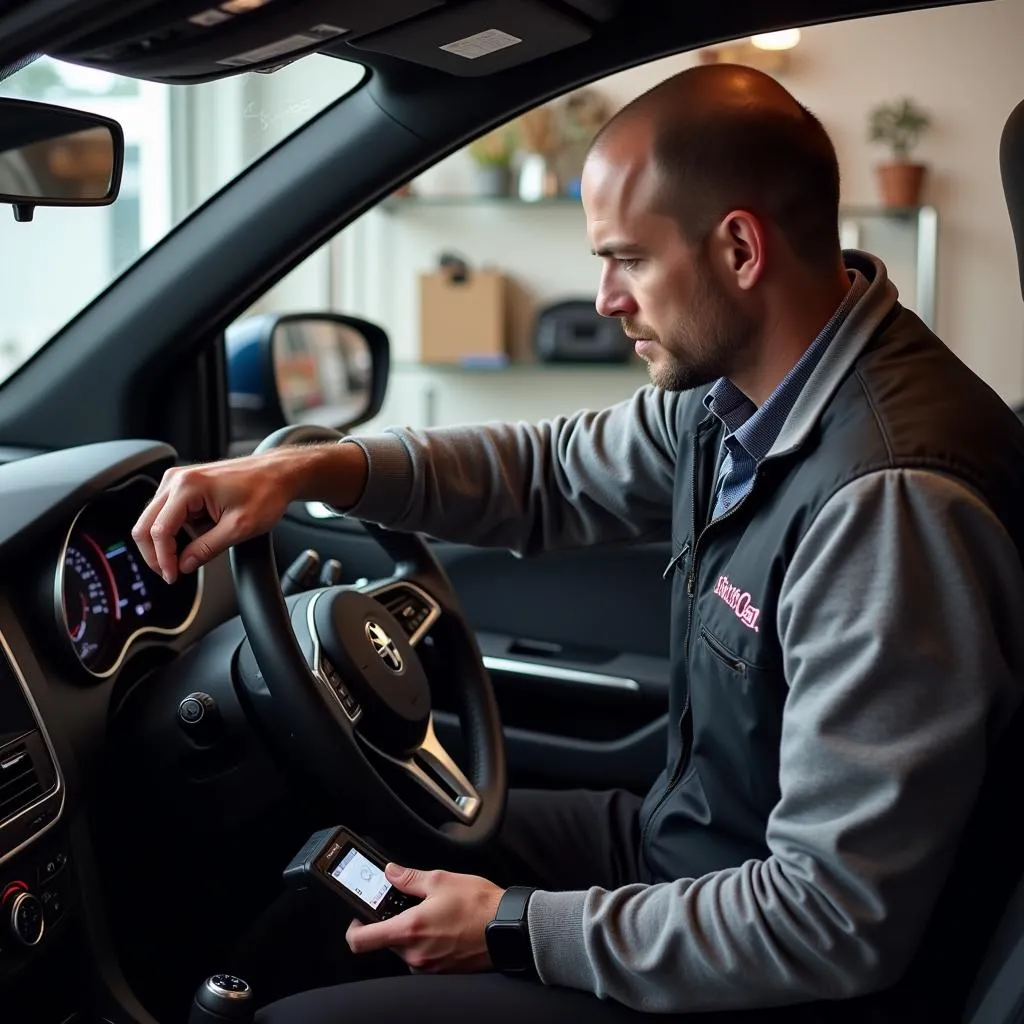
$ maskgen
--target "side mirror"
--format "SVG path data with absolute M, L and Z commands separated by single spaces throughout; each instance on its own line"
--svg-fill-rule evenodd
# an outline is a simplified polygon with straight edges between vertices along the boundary
M 245 441 L 261 438 L 284 426 L 301 423 L 323 425 L 343 431 L 374 416 L 382 407 L 388 378 L 390 355 L 388 336 L 380 327 L 357 318 L 329 313 L 273 314 L 249 317 L 228 327 L 225 338 L 229 402 L 232 440 Z
M 30 221 L 36 206 L 99 206 L 111 204 L 118 195 L 125 153 L 123 133 L 117 121 L 94 114 L 29 100 L 2 98 L 0 102 L 0 202 L 12 204 L 16 221 Z

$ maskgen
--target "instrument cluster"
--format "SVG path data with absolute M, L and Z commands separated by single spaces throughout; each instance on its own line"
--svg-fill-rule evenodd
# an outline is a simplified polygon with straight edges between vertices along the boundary
M 57 570 L 55 593 L 58 616 L 81 666 L 94 676 L 104 678 L 116 671 L 138 639 L 148 634 L 176 635 L 188 627 L 198 610 L 202 585 L 202 571 L 180 578 L 171 586 L 145 564 L 131 536 L 131 529 L 157 489 L 154 480 L 139 476 L 91 501 L 77 516 L 69 532 Z

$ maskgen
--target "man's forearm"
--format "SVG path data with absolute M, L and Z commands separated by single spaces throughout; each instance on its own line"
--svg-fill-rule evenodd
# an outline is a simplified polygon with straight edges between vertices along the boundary
M 365 491 L 369 467 L 366 455 L 359 445 L 347 441 L 340 444 L 334 443 L 289 447 L 280 451 L 289 461 L 289 477 L 292 500 L 323 501 L 341 510 L 346 510 L 358 502 Z
M 599 412 L 586 411 L 537 423 L 493 423 L 475 426 L 390 431 L 380 435 L 351 439 L 365 451 L 369 467 L 365 489 L 356 506 L 342 505 L 351 515 L 399 530 L 423 532 L 442 539 L 527 553 L 618 541 L 667 538 L 669 532 L 679 410 L 680 397 L 644 387 L 630 400 Z

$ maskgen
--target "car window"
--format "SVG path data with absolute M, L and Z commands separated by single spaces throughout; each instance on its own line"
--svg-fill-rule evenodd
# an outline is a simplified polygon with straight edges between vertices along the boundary
M 125 132 L 125 166 L 119 198 L 110 206 L 97 208 L 37 208 L 32 223 L 15 224 L 10 208 L 0 205 L 0 250 L 5 254 L 0 282 L 0 382 L 7 378 L 69 320 L 178 223 L 261 156 L 334 101 L 356 88 L 365 73 L 361 65 L 314 53 L 271 74 L 248 74 L 205 84 L 173 87 L 117 76 L 42 57 L 0 83 L 0 96 L 29 98 L 91 111 L 118 119 Z

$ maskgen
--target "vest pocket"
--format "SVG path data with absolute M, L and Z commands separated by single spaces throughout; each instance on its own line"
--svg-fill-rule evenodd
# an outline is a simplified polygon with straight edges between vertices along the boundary
M 740 675 L 745 675 L 747 667 L 746 663 L 734 655 L 702 625 L 699 636 L 710 652 L 722 663 L 732 671 Z

